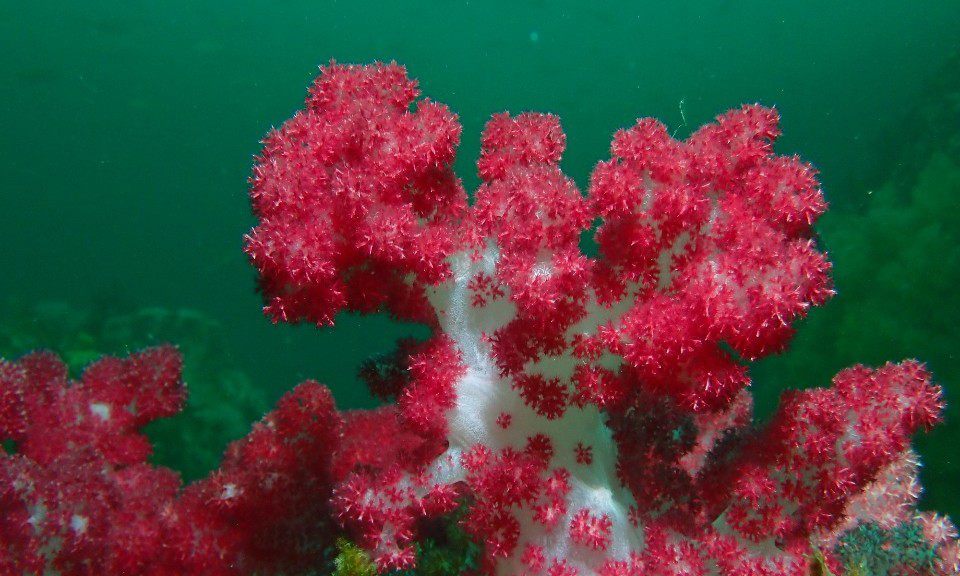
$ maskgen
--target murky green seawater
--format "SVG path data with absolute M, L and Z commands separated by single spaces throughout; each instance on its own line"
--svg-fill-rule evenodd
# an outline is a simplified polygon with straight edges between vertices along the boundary
M 261 135 L 296 110 L 319 63 L 396 59 L 420 80 L 424 94 L 452 106 L 465 125 L 458 172 L 473 187 L 481 126 L 494 111 L 542 110 L 560 114 L 570 142 L 563 166 L 583 187 L 595 162 L 606 156 L 611 133 L 642 115 L 658 116 L 681 136 L 729 107 L 755 101 L 778 106 L 784 119 L 779 152 L 800 154 L 818 167 L 833 210 L 819 229 L 835 263 L 839 297 L 802 325 L 794 350 L 757 370 L 761 405 L 769 407 L 781 386 L 822 385 L 842 365 L 914 356 L 929 362 L 953 403 L 946 426 L 922 441 L 930 505 L 960 516 L 960 384 L 960 306 L 955 292 L 960 275 L 960 66 L 957 58 L 960 2 L 730 2 L 550 2 L 546 1 L 378 3 L 305 1 L 0 2 L 0 313 L 1 353 L 17 354 L 39 344 L 74 352 L 78 366 L 95 353 L 164 338 L 177 338 L 197 360 L 194 394 L 215 394 L 226 381 L 250 394 L 222 407 L 234 430 L 242 430 L 260 409 L 304 377 L 331 384 L 344 408 L 371 404 L 354 375 L 357 363 L 389 348 L 389 339 L 404 330 L 381 319 L 344 318 L 333 332 L 270 325 L 260 314 L 251 270 L 240 251 L 241 236 L 252 225 L 244 183 Z M 182 464 L 198 474 L 220 446 L 204 459 Z

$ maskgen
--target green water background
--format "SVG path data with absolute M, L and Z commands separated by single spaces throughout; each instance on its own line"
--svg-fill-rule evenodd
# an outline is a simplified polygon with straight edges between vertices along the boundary
M 899 149 L 924 135 L 900 127 L 958 45 L 960 1 L 806 2 L 397 2 L 243 1 L 0 2 L 0 294 L 28 301 L 64 301 L 81 308 L 95 302 L 197 309 L 222 324 L 232 361 L 273 399 L 306 377 L 332 385 L 341 407 L 370 406 L 370 398 L 353 377 L 358 363 L 389 348 L 392 337 L 404 331 L 382 318 L 342 318 L 335 330 L 270 325 L 261 315 L 252 272 L 240 251 L 242 234 L 252 225 L 244 184 L 261 135 L 293 114 L 319 64 L 394 59 L 406 65 L 427 96 L 445 103 L 459 114 L 465 130 L 456 168 L 470 189 L 476 184 L 475 165 L 481 127 L 493 112 L 534 110 L 558 113 L 569 138 L 563 168 L 584 188 L 593 164 L 607 156 L 611 133 L 640 116 L 657 116 L 683 136 L 718 113 L 748 101 L 778 106 L 784 118 L 780 153 L 797 153 L 820 168 L 827 197 L 834 204 L 833 230 L 844 230 L 844 215 L 867 211 L 872 190 L 889 177 Z M 873 344 L 865 361 L 926 355 L 925 337 L 937 353 L 931 364 L 938 373 L 957 374 L 957 326 L 923 332 L 933 316 L 960 318 L 953 290 L 930 295 L 908 286 L 900 308 L 916 312 L 915 323 L 893 326 L 892 333 L 911 326 L 922 334 L 909 348 Z M 813 341 L 782 363 L 761 367 L 761 405 L 769 407 L 778 385 L 824 385 L 840 355 L 824 360 Z M 956 445 L 944 442 L 927 461 L 935 505 L 958 513 Z M 914 274 L 936 276 L 956 246 L 943 245 L 943 252 L 921 255 Z M 854 319 L 868 331 L 889 314 L 883 312 Z M 869 262 L 856 268 L 860 281 L 873 270 Z M 895 245 L 870 257 L 884 259 Z M 959 227 L 955 213 L 944 221 Z

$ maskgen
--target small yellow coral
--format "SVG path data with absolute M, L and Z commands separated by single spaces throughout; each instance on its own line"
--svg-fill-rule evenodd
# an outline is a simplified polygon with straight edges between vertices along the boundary
M 374 564 L 370 559 L 366 552 L 354 544 L 343 538 L 337 540 L 336 546 L 338 553 L 334 561 L 335 569 L 332 576 L 376 576 L 376 568 Z

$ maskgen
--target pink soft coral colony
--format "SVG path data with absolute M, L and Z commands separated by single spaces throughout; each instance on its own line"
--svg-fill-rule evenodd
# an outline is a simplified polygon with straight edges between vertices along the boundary
M 936 574 L 959 574 L 956 532 L 945 517 L 916 512 L 916 466 L 909 435 L 938 423 L 942 408 L 940 390 L 917 361 L 844 370 L 828 388 L 788 392 L 766 428 L 753 427 L 746 362 L 785 349 L 793 322 L 830 297 L 829 264 L 811 238 L 811 226 L 826 207 L 813 168 L 796 158 L 774 155 L 777 112 L 755 105 L 728 112 L 681 143 L 658 121 L 646 118 L 614 135 L 611 158 L 596 165 L 586 197 L 558 166 L 566 142 L 558 118 L 547 114 L 496 115 L 485 128 L 478 167 L 482 181 L 472 203 L 451 168 L 461 132 L 456 116 L 442 104 L 419 99 L 416 85 L 399 65 L 346 66 L 330 64 L 311 87 L 305 109 L 267 136 L 252 179 L 251 201 L 259 223 L 246 238 L 246 251 L 259 272 L 268 315 L 278 321 L 330 325 L 339 311 L 388 312 L 433 328 L 429 341 L 401 343 L 394 368 L 366 374 L 376 394 L 397 401 L 377 410 L 337 413 L 325 388 L 310 382 L 297 388 L 243 440 L 230 447 L 221 469 L 178 494 L 176 477 L 143 464 L 147 452 L 125 428 L 168 413 L 179 400 L 168 379 L 137 373 L 144 357 L 109 363 L 70 387 L 53 359 L 37 355 L 1 366 L 0 431 L 21 449 L 2 460 L 0 504 L 20 515 L 0 519 L 4 548 L 34 559 L 28 568 L 57 560 L 62 573 L 88 573 L 68 562 L 96 542 L 105 542 L 91 560 L 116 573 L 291 573 L 317 567 L 336 534 L 348 534 L 369 552 L 381 571 L 413 568 L 423 526 L 460 508 L 462 528 L 482 548 L 481 573 L 501 576 L 794 575 L 844 572 L 835 544 L 866 522 L 887 528 L 915 519 L 937 558 L 926 568 Z M 117 379 L 125 361 L 143 386 L 155 380 L 169 395 L 164 405 L 156 392 L 135 401 L 126 387 L 107 385 L 101 401 L 93 384 Z M 83 470 L 100 489 L 97 498 L 43 493 L 72 470 Z M 140 528 L 138 538 L 92 533 L 122 521 Z M 88 422 L 60 437 L 53 419 Z M 160 495 L 128 502 L 124 485 Z M 592 230 L 596 257 L 581 252 L 585 232 Z M 30 380 L 44 383 L 40 393 L 22 384 Z M 91 413 L 80 419 L 61 404 Z M 154 353 L 172 370 L 166 349 Z

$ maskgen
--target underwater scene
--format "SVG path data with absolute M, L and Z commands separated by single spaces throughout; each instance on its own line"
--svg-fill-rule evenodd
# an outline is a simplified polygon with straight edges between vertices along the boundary
M 0 2 L 0 263 L 0 576 L 927 576 L 960 574 L 960 1 L 804 2 L 588 2 L 443 0 L 401 3 L 324 0 Z

